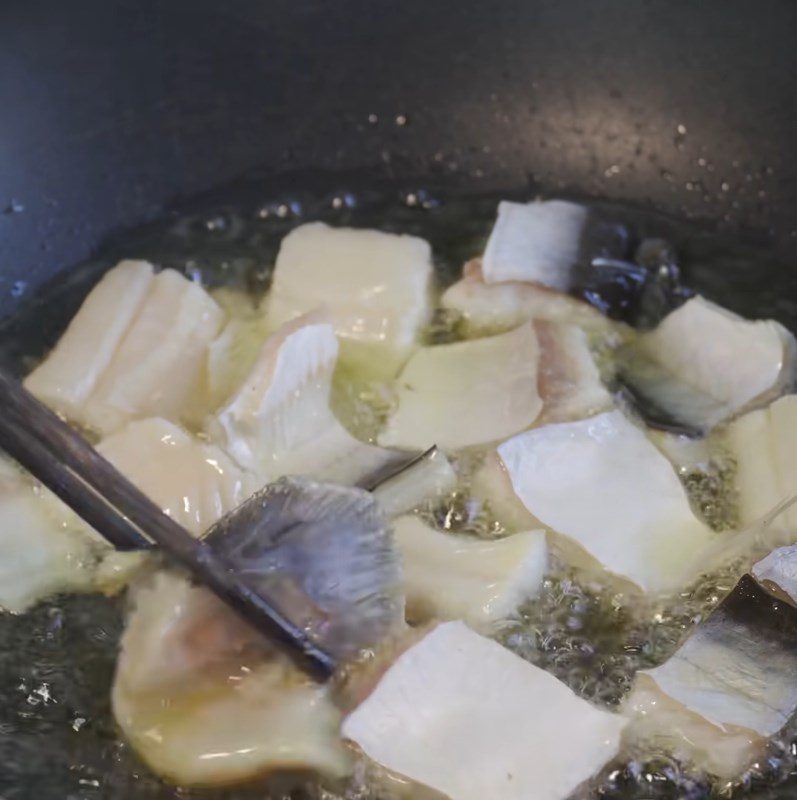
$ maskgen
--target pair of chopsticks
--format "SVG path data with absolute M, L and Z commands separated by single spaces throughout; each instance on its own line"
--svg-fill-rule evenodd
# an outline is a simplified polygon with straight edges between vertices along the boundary
M 331 676 L 336 666 L 335 659 L 311 640 L 305 631 L 295 625 L 264 597 L 247 588 L 224 558 L 203 541 L 195 538 L 166 514 L 131 483 L 81 436 L 26 390 L 17 380 L 0 369 L 0 447 L 77 513 L 112 545 L 121 550 L 143 549 L 156 545 L 278 646 L 311 676 L 323 680 Z

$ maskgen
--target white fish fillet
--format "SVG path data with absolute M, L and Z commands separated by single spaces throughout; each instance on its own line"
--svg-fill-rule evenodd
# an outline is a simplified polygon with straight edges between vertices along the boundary
M 89 295 L 50 355 L 25 381 L 26 387 L 47 404 L 73 421 L 104 434 L 112 432 L 131 419 L 160 416 L 173 420 L 196 420 L 208 403 L 206 380 L 207 347 L 218 333 L 223 321 L 223 312 L 203 289 L 171 269 L 153 275 L 153 267 L 146 262 L 124 261 L 105 275 Z
M 50 506 L 38 496 L 30 482 L 10 468 L 4 466 L 3 472 L 0 476 L 0 607 L 12 612 L 21 613 L 41 599 L 60 591 L 88 590 L 92 588 L 96 558 L 91 540 L 77 529 L 64 526 L 55 514 L 50 513 Z
M 608 409 L 613 405 L 612 397 L 601 379 L 600 373 L 592 355 L 585 332 L 575 325 L 557 322 L 536 321 L 534 325 L 541 353 L 538 374 L 538 389 L 543 402 L 543 411 L 538 424 L 542 424 L 580 419 Z
M 635 686 L 625 705 L 625 712 L 634 719 L 629 736 L 663 743 L 677 755 L 691 760 L 723 777 L 733 777 L 751 762 L 766 740 L 782 728 L 797 710 L 797 651 L 795 647 L 797 611 L 768 597 L 750 576 L 745 576 L 733 591 L 663 665 L 638 673 Z
M 525 204 L 503 201 L 498 205 L 498 215 L 483 256 L 483 272 L 486 283 L 513 281 L 532 282 L 564 292 L 570 288 L 570 269 L 579 256 L 580 238 L 587 216 L 586 208 L 577 204 L 558 200 L 532 202 Z
M 787 722 L 792 710 L 797 709 L 797 687 L 792 686 L 788 697 L 780 696 L 783 688 L 775 678 L 772 668 L 761 652 L 753 654 L 733 645 L 733 639 L 714 641 L 704 636 L 699 629 L 664 665 L 645 671 L 666 694 L 719 727 L 727 725 L 752 730 L 766 737 L 775 733 Z
M 536 387 L 539 349 L 533 326 L 527 323 L 511 332 L 481 339 L 423 348 L 412 356 L 398 378 L 398 408 L 378 440 L 384 446 L 423 447 L 431 443 L 450 450 L 493 442 L 529 427 L 536 419 L 543 406 Z
M 258 488 L 259 482 L 242 470 L 218 447 L 198 441 L 178 426 L 166 420 L 155 418 L 132 422 L 100 442 L 97 449 L 133 483 L 177 522 L 196 535 L 201 534 L 222 516 L 232 510 Z
M 126 736 L 150 768 L 165 778 L 184 785 L 211 785 L 235 783 L 277 770 L 305 769 L 340 778 L 349 771 L 349 759 L 337 733 L 341 718 L 329 699 L 326 687 L 311 682 L 279 656 L 262 650 L 262 641 L 206 590 L 190 586 L 184 579 L 162 573 L 135 591 L 135 607 L 122 640 L 112 697 L 114 715 Z
M 72 420 L 87 423 L 84 405 L 97 386 L 98 381 L 110 364 L 121 341 L 143 304 L 154 278 L 153 265 L 142 261 L 123 261 L 107 272 L 89 294 L 56 345 L 46 358 L 24 381 L 25 387 L 48 406 Z
M 330 227 L 322 223 L 309 223 L 296 228 L 283 239 L 277 259 L 266 311 L 269 324 L 274 328 L 302 314 L 323 307 L 327 309 L 336 333 L 344 343 L 344 359 L 363 367 L 368 371 L 385 376 L 392 376 L 413 349 L 422 326 L 426 324 L 431 314 L 430 291 L 433 272 L 430 247 L 424 240 L 411 236 L 390 234 L 377 231 Z
M 218 333 L 223 323 L 223 312 L 203 289 L 173 270 L 165 270 L 156 276 L 143 305 L 121 342 L 109 366 L 104 372 L 86 405 L 86 416 L 89 424 L 104 433 L 111 432 L 130 419 L 160 416 L 175 421 L 199 418 L 207 404 L 206 365 L 208 347 Z
M 229 320 L 220 334 L 209 346 L 207 360 L 208 407 L 213 410 L 217 409 L 240 385 L 250 371 L 267 336 L 263 319 L 244 319 L 234 318 Z
M 522 323 L 537 320 L 575 324 L 591 332 L 607 335 L 622 328 L 588 304 L 564 293 L 531 283 L 516 281 L 501 283 L 488 283 L 483 279 L 481 259 L 474 259 L 463 266 L 463 277 L 444 292 L 441 299 L 441 305 L 462 315 L 466 335 L 473 336 L 499 333 L 516 327 Z
M 631 350 L 630 362 L 625 370 L 627 380 L 645 397 L 680 422 L 703 429 L 709 429 L 718 423 L 754 406 L 765 404 L 793 386 L 795 371 L 795 338 L 781 325 L 771 320 L 749 321 L 699 297 L 695 297 L 667 316 L 656 329 L 642 336 Z
M 797 494 L 797 395 L 786 395 L 767 408 L 749 412 L 731 423 L 727 428 L 724 441 L 736 462 L 736 482 L 741 525 L 751 525 L 767 514 L 782 501 Z M 792 507 L 781 514 L 774 522 L 774 527 L 790 537 L 784 544 L 797 538 L 797 510 Z
M 549 674 L 517 657 L 500 645 L 473 632 L 460 621 L 441 624 L 403 654 L 389 668 L 371 695 L 343 722 L 343 736 L 357 744 L 371 759 L 407 779 L 442 793 L 452 800 L 530 800 L 564 800 L 617 753 L 625 719 L 593 707 Z
M 624 735 L 629 744 L 640 745 L 648 751 L 651 747 L 664 749 L 682 762 L 688 763 L 726 780 L 735 778 L 760 755 L 766 740 L 751 730 L 727 726 L 718 727 L 665 694 L 651 677 L 639 672 L 633 688 L 623 705 L 622 711 L 631 721 Z
M 406 516 L 393 521 L 396 542 L 402 557 L 404 586 L 409 620 L 414 623 L 437 619 L 441 620 L 462 619 L 476 629 L 482 629 L 497 621 L 511 617 L 524 601 L 538 594 L 547 565 L 547 553 L 544 531 L 526 531 L 491 541 L 444 533 L 433 529 L 414 516 Z
M 685 492 L 671 465 L 642 432 L 617 410 L 580 421 L 548 425 L 518 435 L 498 447 L 498 454 L 505 465 L 515 492 L 528 511 L 540 522 L 562 536 L 570 557 L 578 560 L 585 552 L 610 572 L 627 579 L 644 591 L 662 592 L 680 589 L 695 576 L 695 560 L 715 536 L 692 512 Z
M 320 316 L 311 314 L 285 324 L 265 342 L 249 375 L 223 408 L 207 422 L 208 433 L 243 467 L 255 473 L 264 483 L 286 474 L 305 474 L 320 480 L 330 480 L 343 484 L 352 484 L 387 464 L 396 454 L 359 441 L 350 434 L 335 417 L 329 406 L 332 377 L 338 355 L 338 341 L 331 325 Z

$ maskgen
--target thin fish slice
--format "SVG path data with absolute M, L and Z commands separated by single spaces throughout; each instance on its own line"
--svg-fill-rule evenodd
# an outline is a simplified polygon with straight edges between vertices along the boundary
M 207 360 L 207 383 L 209 399 L 208 407 L 214 410 L 218 409 L 240 385 L 249 373 L 267 336 L 263 320 L 257 317 L 248 319 L 234 318 L 230 319 L 216 339 L 209 345 Z
M 699 766 L 726 778 L 735 777 L 760 753 L 767 739 L 783 727 L 797 710 L 797 609 L 772 597 L 749 575 L 743 577 L 731 593 L 711 615 L 662 666 L 640 672 L 635 688 L 626 702 L 626 711 L 635 721 L 630 736 L 666 744 L 676 755 L 694 761 Z
M 766 408 L 747 413 L 729 425 L 723 439 L 736 463 L 736 487 L 738 492 L 740 517 L 743 525 L 751 525 L 778 504 L 797 493 L 797 395 L 787 395 Z M 786 533 L 793 532 L 797 523 L 797 512 L 792 507 L 779 516 L 773 523 Z
M 477 630 L 484 630 L 497 621 L 512 617 L 522 602 L 538 595 L 547 566 L 547 551 L 544 531 L 528 531 L 489 541 L 435 531 L 415 516 L 404 516 L 393 523 L 397 545 L 403 562 L 403 583 L 406 596 L 408 619 L 413 623 L 441 620 L 461 619 Z
M 462 278 L 447 289 L 442 295 L 441 304 L 444 308 L 457 312 L 462 316 L 465 334 L 475 336 L 500 333 L 512 329 L 525 322 L 536 320 L 574 324 L 597 334 L 610 335 L 616 326 L 597 310 L 585 302 L 558 291 L 535 284 L 518 281 L 495 283 L 486 283 L 483 276 L 481 259 L 474 259 L 464 265 Z
M 452 800 L 483 800 L 490 797 L 505 800 L 563 800 L 616 754 L 625 719 L 593 707 L 549 674 L 514 655 L 495 642 L 476 634 L 460 621 L 441 624 L 397 658 L 367 699 L 344 720 L 343 736 L 356 744 L 373 760 L 406 779 L 441 793 Z
M 225 514 L 234 509 L 259 487 L 258 481 L 241 469 L 219 448 L 198 440 L 175 424 L 161 418 L 132 421 L 97 444 L 97 450 L 163 511 L 188 531 L 198 536 Z M 111 593 L 120 589 L 133 578 L 146 562 L 145 552 L 118 552 L 108 547 L 103 538 L 49 491 L 41 489 L 37 500 L 57 523 L 58 533 L 64 542 L 69 541 L 65 537 L 81 534 L 93 545 L 97 561 L 90 571 L 75 574 L 85 580 L 93 579 L 93 587 Z
M 90 424 L 86 414 L 85 404 L 110 364 L 119 345 L 142 306 L 154 278 L 153 265 L 143 261 L 122 261 L 103 276 L 87 297 L 54 348 L 43 362 L 26 377 L 24 384 L 28 390 L 55 411 L 78 423 Z
M 310 769 L 332 778 L 347 774 L 351 766 L 338 736 L 340 717 L 330 700 L 327 687 L 312 682 L 280 656 L 270 651 L 261 638 L 231 613 L 215 596 L 177 576 L 161 573 L 135 589 L 133 611 L 124 634 L 112 692 L 114 717 L 141 758 L 158 774 L 180 785 L 220 785 L 239 782 L 276 771 Z
M 303 474 L 344 484 L 355 484 L 363 478 L 387 466 L 405 462 L 408 455 L 389 451 L 361 442 L 352 436 L 335 417 L 330 407 L 332 377 L 338 357 L 338 341 L 333 329 L 323 315 L 311 314 L 288 323 L 266 340 L 248 376 L 228 401 L 206 424 L 210 436 L 244 468 L 256 474 L 263 484 L 285 474 Z
M 795 340 L 782 325 L 770 320 L 750 322 L 700 297 L 694 297 L 668 316 L 652 331 L 641 336 L 639 340 L 628 348 L 622 368 L 623 378 L 647 404 L 663 412 L 677 423 L 704 431 L 753 407 L 763 405 L 787 391 L 793 385 L 795 373 Z
M 224 320 L 223 312 L 202 287 L 188 280 L 174 270 L 164 270 L 155 277 L 143 304 L 119 345 L 111 361 L 86 404 L 86 418 L 90 425 L 104 433 L 112 432 L 130 419 L 160 416 L 174 421 L 195 420 L 203 413 L 208 401 L 206 381 L 206 363 L 208 346 L 218 334 Z
M 603 382 L 598 368 L 592 355 L 585 332 L 575 325 L 559 322 L 535 321 L 534 327 L 539 345 L 540 357 L 538 376 L 538 388 L 544 406 L 539 423 L 543 424 L 581 419 L 611 408 L 613 404 L 612 397 Z
M 96 557 L 91 539 L 75 528 L 63 525 L 51 508 L 36 492 L 32 484 L 10 466 L 3 463 L 0 467 L 0 607 L 15 613 L 22 613 L 39 601 L 57 592 L 89 590 L 93 587 Z
M 99 443 L 97 450 L 169 516 L 197 537 L 225 514 L 233 510 L 255 491 L 259 484 L 254 477 L 242 470 L 218 447 L 199 441 L 177 425 L 164 419 L 153 418 L 131 422 Z
M 575 563 L 588 565 L 593 558 L 607 570 L 648 592 L 676 591 L 697 576 L 695 560 L 715 538 L 713 532 L 694 515 L 684 489 L 669 462 L 634 424 L 618 411 L 610 411 L 582 421 L 549 425 L 520 434 L 499 446 L 498 453 L 505 466 L 515 492 L 530 514 L 559 535 L 557 542 Z
M 335 331 L 344 343 L 343 358 L 366 372 L 391 378 L 415 346 L 420 330 L 431 315 L 430 292 L 433 273 L 430 247 L 424 240 L 411 236 L 347 228 L 333 228 L 322 223 L 310 223 L 298 227 L 283 239 L 277 259 L 266 311 L 269 324 L 276 327 L 307 312 L 323 307 L 327 309 Z
M 560 291 L 568 291 L 571 287 L 570 273 L 580 254 L 582 232 L 587 222 L 588 210 L 583 206 L 565 200 L 534 201 L 526 204 L 504 201 L 499 204 L 497 218 L 486 247 L 483 259 L 484 280 L 488 283 L 515 281 L 533 282 Z
M 398 410 L 389 420 L 378 441 L 384 446 L 424 447 L 433 442 L 445 449 L 451 450 L 494 442 L 529 427 L 536 419 L 543 406 L 536 387 L 539 349 L 533 325 L 525 324 L 508 333 L 482 339 L 424 348 L 414 354 L 398 377 Z

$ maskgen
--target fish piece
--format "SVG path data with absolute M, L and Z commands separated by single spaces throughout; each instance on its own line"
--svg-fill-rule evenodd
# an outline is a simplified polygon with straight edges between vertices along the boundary
M 408 619 L 413 623 L 422 622 L 435 618 L 442 620 L 461 619 L 477 630 L 484 629 L 494 622 L 511 617 L 522 603 L 538 594 L 547 565 L 547 553 L 544 531 L 526 531 L 490 541 L 436 531 L 414 516 L 405 516 L 394 521 L 393 525 L 397 544 L 402 557 Z
M 266 310 L 267 319 L 273 328 L 305 313 L 323 307 L 327 309 L 336 334 L 343 340 L 343 359 L 375 374 L 392 377 L 414 348 L 421 328 L 427 323 L 431 314 L 430 294 L 433 271 L 429 244 L 418 237 L 347 228 L 334 228 L 322 223 L 309 223 L 294 229 L 283 239 L 277 258 Z
M 244 468 L 253 472 L 264 483 L 286 474 L 305 474 L 320 480 L 330 480 L 342 484 L 352 484 L 392 463 L 404 461 L 408 456 L 361 442 L 352 436 L 335 417 L 330 407 L 332 378 L 338 356 L 338 341 L 332 326 L 323 315 L 309 314 L 286 324 L 266 340 L 248 376 L 227 402 L 205 425 L 210 436 Z
M 753 407 L 763 405 L 789 390 L 795 378 L 795 339 L 783 326 L 771 320 L 749 321 L 698 296 L 691 299 L 670 314 L 653 330 L 643 335 L 627 349 L 621 371 L 624 380 L 644 402 L 661 411 L 678 423 L 705 431 L 719 423 Z
M 725 433 L 724 442 L 736 463 L 736 483 L 740 520 L 743 525 L 752 525 L 779 504 L 797 493 L 797 395 L 787 395 L 766 408 L 750 412 L 731 422 Z M 797 529 L 797 510 L 793 507 L 786 510 L 773 521 L 775 528 L 787 537 Z M 773 546 L 793 542 L 793 536 L 787 541 L 773 542 Z
M 692 761 L 701 767 L 723 778 L 734 778 L 761 753 L 768 737 L 780 730 L 797 710 L 797 609 L 772 597 L 747 574 L 720 605 L 663 665 L 638 673 L 634 688 L 624 704 L 624 712 L 634 720 L 628 731 L 629 738 L 664 744 L 677 757 Z
M 617 753 L 625 719 L 593 707 L 552 676 L 457 621 L 439 625 L 396 659 L 368 698 L 343 721 L 343 736 L 358 745 L 370 758 L 400 776 L 441 793 L 453 800 L 482 800 L 489 797 L 504 800 L 563 800 Z
M 483 272 L 486 283 L 513 281 L 533 282 L 559 291 L 571 289 L 570 271 L 580 254 L 582 232 L 586 224 L 588 213 L 586 207 L 568 201 L 550 200 L 523 204 L 505 201 L 499 203 L 497 217 L 483 256 Z
M 435 447 L 431 452 L 423 454 L 418 462 L 381 482 L 372 492 L 380 506 L 388 517 L 393 517 L 416 509 L 423 501 L 436 497 L 440 497 L 454 489 L 457 480 L 457 476 L 451 464 L 443 452 Z
M 220 334 L 208 347 L 207 362 L 207 385 L 209 398 L 208 407 L 215 410 L 238 388 L 249 373 L 267 336 L 263 320 L 259 318 L 251 319 L 234 318 L 229 320 Z
M 125 260 L 107 272 L 91 291 L 53 349 L 41 364 L 25 378 L 24 385 L 33 394 L 52 409 L 74 421 L 87 424 L 84 405 L 95 389 L 101 377 L 109 366 L 119 345 L 141 308 L 150 289 L 154 276 L 153 265 L 143 261 Z
M 64 526 L 37 494 L 33 484 L 9 465 L 3 464 L 0 476 L 0 607 L 15 613 L 22 613 L 38 601 L 58 592 L 67 591 L 90 590 L 93 584 L 96 556 L 89 538 L 76 529 Z
M 155 277 L 144 303 L 120 343 L 111 361 L 86 404 L 85 415 L 88 423 L 103 433 L 111 432 L 130 419 L 160 416 L 174 421 L 197 420 L 205 411 L 207 403 L 206 364 L 208 347 L 218 334 L 224 320 L 223 312 L 202 287 L 188 280 L 174 270 L 164 270 Z
M 239 782 L 276 771 L 293 770 L 315 770 L 329 777 L 342 777 L 350 770 L 349 758 L 339 738 L 340 715 L 330 700 L 327 687 L 312 682 L 280 656 L 270 651 L 263 639 L 233 614 L 212 594 L 175 575 L 160 573 L 137 587 L 134 593 L 134 609 L 122 639 L 112 695 L 113 712 L 120 727 L 139 755 L 157 774 L 182 785 L 217 785 Z
M 543 405 L 537 390 L 537 372 L 539 349 L 533 326 L 526 323 L 511 332 L 481 339 L 423 348 L 413 355 L 398 378 L 398 408 L 379 437 L 379 443 L 385 446 L 423 447 L 432 442 L 445 449 L 455 449 L 493 442 L 529 427 L 540 413 Z
M 665 592 L 679 589 L 696 576 L 696 558 L 713 541 L 715 534 L 694 515 L 683 487 L 669 462 L 636 426 L 619 411 L 610 411 L 582 421 L 553 424 L 521 433 L 497 447 L 518 499 L 538 521 L 560 535 L 556 542 L 576 564 L 589 565 L 592 558 L 609 571 L 648 592 Z
M 462 315 L 466 335 L 470 337 L 499 333 L 512 329 L 525 322 L 537 320 L 575 324 L 596 334 L 611 335 L 615 329 L 623 330 L 594 308 L 585 302 L 558 291 L 535 284 L 516 281 L 497 283 L 486 283 L 483 276 L 481 259 L 473 259 L 464 265 L 462 278 L 447 289 L 442 295 L 441 305 Z
M 220 448 L 197 440 L 177 425 L 164 419 L 155 418 L 130 422 L 117 432 L 103 439 L 96 449 L 166 513 L 194 535 L 201 534 L 222 516 L 236 507 L 259 486 L 259 482 L 236 465 Z
M 543 412 L 537 424 L 543 424 L 580 419 L 608 409 L 613 405 L 612 397 L 601 379 L 600 373 L 592 355 L 585 332 L 575 325 L 557 322 L 535 321 L 534 327 L 539 345 L 540 357 L 538 376 L 538 388 L 543 404 Z

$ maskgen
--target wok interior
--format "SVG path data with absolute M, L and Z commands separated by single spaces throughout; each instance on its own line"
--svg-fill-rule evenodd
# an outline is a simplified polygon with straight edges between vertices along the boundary
M 268 186 L 235 187 L 190 205 L 163 221 L 112 239 L 100 257 L 74 271 L 74 284 L 57 281 L 29 301 L 29 307 L 5 321 L 6 340 L 26 349 L 8 353 L 22 369 L 57 337 L 57 323 L 43 334 L 38 322 L 48 310 L 66 322 L 92 282 L 122 253 L 133 253 L 199 278 L 210 285 L 237 285 L 261 292 L 269 283 L 269 263 L 284 232 L 306 219 L 323 218 L 334 224 L 381 227 L 424 235 L 434 247 L 439 278 L 443 285 L 453 280 L 465 255 L 480 247 L 489 230 L 498 195 L 469 195 L 440 184 L 423 189 L 424 207 L 392 185 L 359 182 L 351 176 L 318 175 L 314 184 L 297 177 L 294 194 L 269 195 Z M 7 769 L 2 780 L 9 787 L 34 788 L 39 797 L 60 797 L 66 784 L 87 792 L 124 792 L 129 798 L 170 797 L 174 792 L 149 774 L 117 736 L 107 701 L 123 614 L 123 601 L 90 596 L 57 598 L 23 617 L 4 616 L 0 621 L 6 646 L 1 664 L 8 723 L 4 736 Z M 684 621 L 707 611 L 716 600 L 717 584 L 708 584 L 670 609 L 669 616 L 656 630 L 653 650 L 644 642 L 655 632 L 634 622 L 627 609 L 615 607 L 611 594 L 595 594 L 563 575 L 547 580 L 542 596 L 525 608 L 519 623 L 507 629 L 503 641 L 513 649 L 553 673 L 591 699 L 612 704 L 620 700 L 634 671 L 654 663 L 682 637 Z M 788 295 L 788 273 L 773 257 L 701 229 L 627 206 L 607 206 L 617 219 L 670 238 L 681 253 L 688 283 L 742 313 L 753 315 L 765 305 L 778 310 L 778 298 Z M 650 775 L 660 776 L 662 797 L 669 792 L 698 793 L 707 787 L 662 755 L 655 760 L 625 763 L 603 787 L 609 797 L 649 797 Z M 309 779 L 293 776 L 276 782 L 212 793 L 195 790 L 180 796 L 241 798 L 271 796 L 331 797 Z M 752 270 L 773 276 L 770 284 L 756 297 L 728 290 L 731 285 L 744 285 Z M 780 782 L 792 768 L 788 756 L 762 773 L 761 781 Z M 583 656 L 562 660 L 560 645 L 570 652 L 587 643 Z M 540 620 L 554 645 L 539 647 Z M 793 329 L 797 320 L 782 312 L 773 314 Z M 572 631 L 573 617 L 579 618 L 581 630 Z M 733 279 L 716 282 L 719 271 Z

